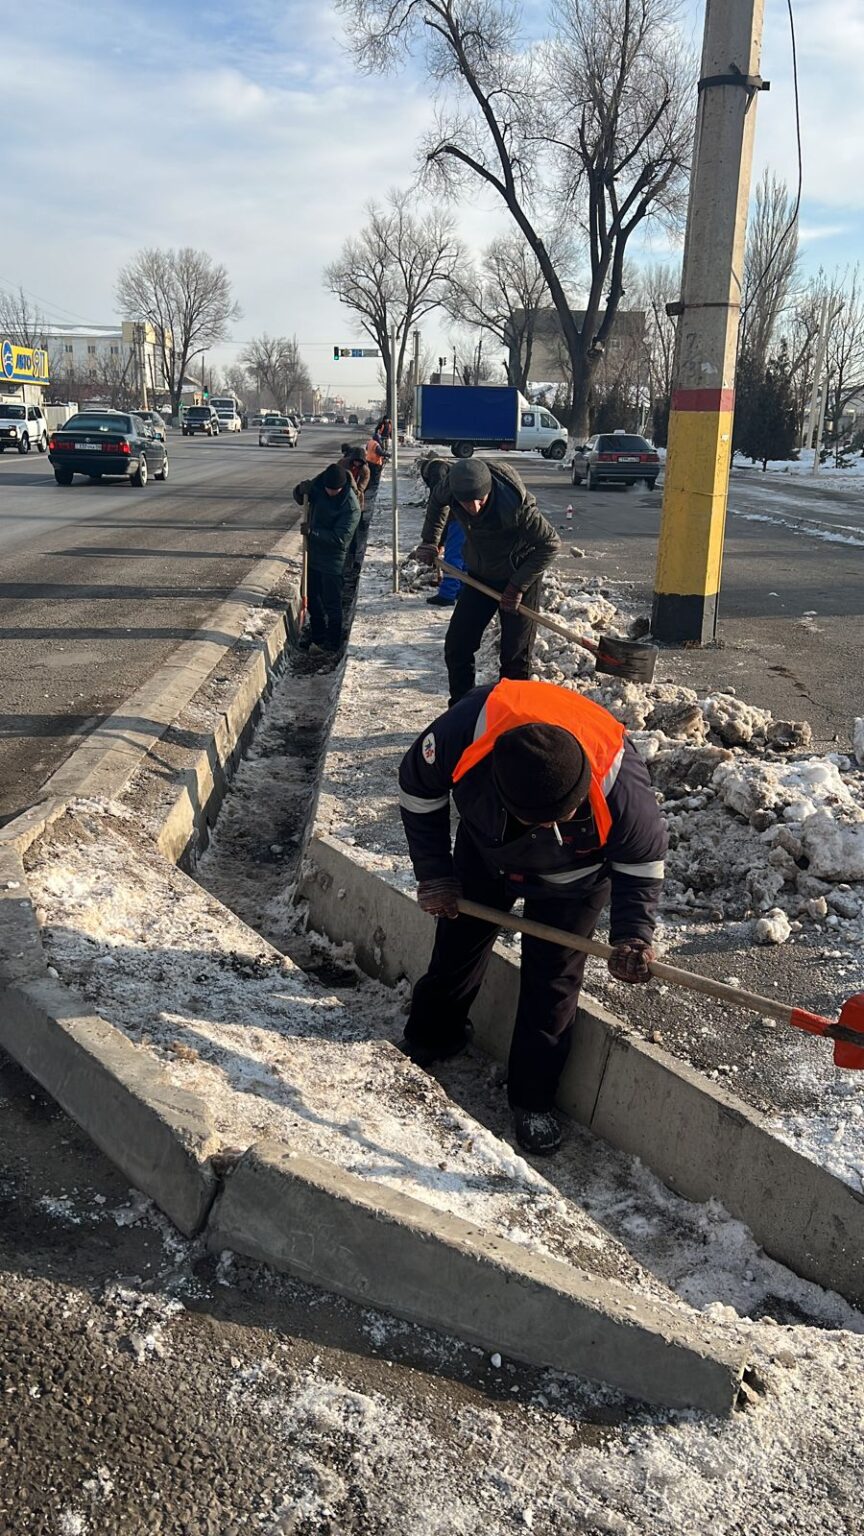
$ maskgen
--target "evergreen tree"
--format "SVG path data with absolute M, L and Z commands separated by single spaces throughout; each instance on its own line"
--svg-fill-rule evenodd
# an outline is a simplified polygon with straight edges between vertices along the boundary
M 762 372 L 747 350 L 740 357 L 736 385 L 736 407 L 732 446 L 755 462 L 761 461 L 764 472 L 769 459 L 787 459 L 791 457 L 797 442 L 796 417 L 787 347 L 784 342 Z

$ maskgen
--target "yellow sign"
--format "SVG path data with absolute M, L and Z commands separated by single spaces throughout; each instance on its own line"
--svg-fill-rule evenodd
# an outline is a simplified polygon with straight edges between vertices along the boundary
M 0 342 L 0 383 L 5 382 L 26 383 L 47 385 L 49 381 L 49 355 L 46 349 L 23 347 L 7 339 Z

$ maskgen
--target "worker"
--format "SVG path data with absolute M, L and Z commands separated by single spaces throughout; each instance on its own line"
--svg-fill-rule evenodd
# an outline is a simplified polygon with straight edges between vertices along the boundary
M 523 897 L 525 917 L 589 938 L 611 896 L 609 971 L 618 981 L 647 982 L 668 839 L 645 765 L 619 722 L 606 710 L 578 693 L 546 682 L 508 680 L 473 690 L 428 727 L 405 754 L 399 770 L 399 801 L 422 909 L 438 918 L 429 969 L 415 986 L 401 1049 L 422 1068 L 457 1054 L 471 1040 L 469 1010 L 485 976 L 497 931 L 496 926 L 458 912 L 460 896 L 507 913 Z M 586 956 L 523 933 L 518 1005 L 508 1067 L 508 1093 L 518 1144 L 526 1151 L 545 1155 L 556 1151 L 562 1135 L 553 1107 L 576 1015 Z M 452 852 L 450 832 L 450 794 L 460 818 Z
M 456 569 L 464 570 L 464 552 L 465 530 L 452 512 L 448 517 L 443 533 L 443 549 L 439 546 L 445 562 Z M 442 575 L 435 593 L 426 599 L 428 606 L 453 608 L 463 585 L 457 577 Z M 421 460 L 419 464 L 419 476 L 430 491 L 447 478 L 449 471 L 449 461 L 433 456 Z
M 371 475 L 364 445 L 352 445 L 344 443 L 340 446 L 341 458 L 337 461 L 353 479 L 362 514 L 365 504 L 365 494 L 370 483 Z
M 343 642 L 343 596 L 346 579 L 346 565 L 352 540 L 360 520 L 360 507 L 352 479 L 340 465 L 333 463 L 313 479 L 300 482 L 294 489 L 294 500 L 301 505 L 307 503 L 307 516 L 300 528 L 307 540 L 308 556 L 308 596 L 309 626 L 298 642 L 299 648 L 318 655 L 338 652 Z
M 445 653 L 451 706 L 475 686 L 475 657 L 485 631 L 496 612 L 500 612 L 500 677 L 515 679 L 529 679 L 536 624 L 519 610 L 523 600 L 527 608 L 539 608 L 543 573 L 560 549 L 559 537 L 514 469 L 507 465 L 469 458 L 457 460 L 430 494 L 419 547 L 414 553 L 419 561 L 434 566 L 448 516 L 453 516 L 465 531 L 464 560 L 466 571 L 501 594 L 494 599 L 463 583 L 445 636 Z
M 366 498 L 369 503 L 374 503 L 377 498 L 379 483 L 387 455 L 385 447 L 381 440 L 376 434 L 369 439 L 365 446 L 366 457 L 370 472 L 370 480 Z

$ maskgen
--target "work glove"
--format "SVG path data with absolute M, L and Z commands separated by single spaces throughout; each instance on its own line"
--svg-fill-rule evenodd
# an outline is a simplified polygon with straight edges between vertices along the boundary
M 610 974 L 617 980 L 629 983 L 644 983 L 650 980 L 649 966 L 655 957 L 650 942 L 639 937 L 620 941 L 613 946 L 613 952 L 607 963 Z
M 305 483 L 300 483 L 293 489 L 293 498 L 298 505 L 302 505 L 305 498 Z
M 417 892 L 417 901 L 422 910 L 436 917 L 446 917 L 454 920 L 459 914 L 457 903 L 462 893 L 460 882 L 454 875 L 432 880 L 419 881 Z
M 303 521 L 299 526 L 299 530 L 302 536 L 307 536 L 309 532 L 309 522 Z
M 523 598 L 523 592 L 514 583 L 509 583 L 502 594 L 500 601 L 500 607 L 503 612 L 512 613 L 516 613 Z
M 439 558 L 439 552 L 437 544 L 424 542 L 420 544 L 414 552 L 413 557 L 419 564 L 430 566 L 435 566 Z

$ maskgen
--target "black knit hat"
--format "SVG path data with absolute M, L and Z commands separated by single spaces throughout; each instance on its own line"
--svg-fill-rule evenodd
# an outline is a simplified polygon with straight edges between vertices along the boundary
M 451 497 L 458 501 L 472 501 L 482 499 L 490 493 L 492 486 L 492 477 L 488 464 L 481 459 L 467 458 L 459 460 L 449 468 L 449 489 Z
M 335 491 L 343 489 L 347 481 L 347 474 L 345 469 L 338 464 L 332 464 L 323 472 L 323 484 L 326 489 Z
M 493 775 L 498 792 L 507 810 L 522 822 L 533 825 L 567 819 L 584 801 L 589 791 L 591 773 L 590 766 L 581 745 L 572 733 L 558 726 L 537 722 L 517 727 L 502 734 L 495 743 L 492 754 Z

